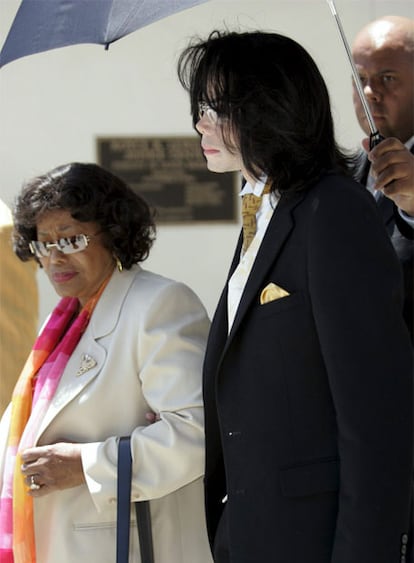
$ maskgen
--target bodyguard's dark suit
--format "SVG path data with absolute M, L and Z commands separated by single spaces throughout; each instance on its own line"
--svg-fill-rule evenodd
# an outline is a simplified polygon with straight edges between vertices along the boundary
M 399 214 L 398 209 L 392 200 L 382 195 L 378 201 L 378 208 L 380 212 L 394 248 L 399 259 L 403 274 L 404 284 L 404 300 L 403 313 L 411 338 L 412 343 L 414 344 L 414 231 L 411 226 L 406 223 Z M 366 186 L 370 167 L 370 163 L 367 158 L 365 153 L 361 153 L 359 166 L 357 166 L 356 175 L 356 179 Z M 414 563 L 414 506 L 413 506 L 411 519 L 409 548 L 410 556 L 409 563 Z M 414 153 L 414 147 L 412 147 L 410 152 Z
M 395 250 L 400 261 L 403 272 L 405 293 L 404 302 L 404 317 L 411 336 L 411 339 L 414 344 L 414 229 L 405 222 L 401 217 L 396 206 L 392 200 L 384 196 L 381 196 L 378 203 L 379 209 Z M 364 153 L 362 156 L 362 161 L 356 173 L 356 178 L 365 186 L 367 181 L 370 165 Z M 410 150 L 414 153 L 414 147 Z
M 413 437 L 412 432 L 412 356 L 408 333 L 401 316 L 401 276 L 399 266 L 372 197 L 358 185 L 334 175 L 326 175 L 309 193 L 281 198 L 268 227 L 249 278 L 230 334 L 227 338 L 227 287 L 223 292 L 211 328 L 204 369 L 204 390 L 206 433 L 206 512 L 210 540 L 213 545 L 220 518 L 225 509 L 231 563 L 396 563 L 403 560 L 408 529 Z M 261 291 L 270 281 L 284 288 L 291 295 L 263 305 L 258 301 Z M 240 241 L 229 274 L 236 268 L 240 253 Z M 227 493 L 228 503 L 221 503 Z

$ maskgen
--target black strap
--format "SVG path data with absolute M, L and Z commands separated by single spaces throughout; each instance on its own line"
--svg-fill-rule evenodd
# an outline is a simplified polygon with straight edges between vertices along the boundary
M 118 469 L 117 492 L 117 546 L 116 563 L 128 563 L 129 557 L 130 522 L 131 470 L 132 462 L 129 437 L 120 437 L 118 447 Z
M 141 501 L 135 503 L 137 525 L 139 533 L 141 560 L 142 563 L 154 563 L 152 532 L 149 501 Z
M 118 497 L 117 504 L 117 540 L 116 563 L 128 563 L 129 555 L 130 517 L 132 460 L 130 446 L 130 436 L 119 438 L 118 451 L 118 470 L 117 493 Z M 140 545 L 141 563 L 154 563 L 150 509 L 148 501 L 135 502 L 138 533 Z

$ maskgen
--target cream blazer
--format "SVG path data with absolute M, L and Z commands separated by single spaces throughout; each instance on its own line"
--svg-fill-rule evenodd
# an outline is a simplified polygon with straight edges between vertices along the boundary
M 0 199 L 0 417 L 10 401 L 13 389 L 36 337 L 38 320 L 38 292 L 36 276 L 37 266 L 34 261 L 24 263 L 17 258 L 12 249 L 11 237 L 13 229 L 11 211 Z
M 204 442 L 201 373 L 209 322 L 202 304 L 189 287 L 144 270 L 137 265 L 129 271 L 115 272 L 101 297 L 85 332 L 67 365 L 37 438 L 37 444 L 44 445 L 63 440 L 82 443 L 82 460 L 87 484 L 56 492 L 35 500 L 35 532 L 38 563 L 115 563 L 116 528 L 117 437 L 131 434 L 133 465 L 132 500 L 150 499 L 156 563 L 211 563 L 205 525 L 202 480 L 204 465 Z M 131 561 L 140 561 L 135 521 L 131 533 Z M 150 409 L 160 415 L 160 421 L 148 426 L 144 416 Z

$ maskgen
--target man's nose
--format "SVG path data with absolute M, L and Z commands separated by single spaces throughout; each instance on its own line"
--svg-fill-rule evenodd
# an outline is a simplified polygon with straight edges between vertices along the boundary
M 207 115 L 202 115 L 198 120 L 195 125 L 196 130 L 201 134 L 203 134 L 210 130 L 212 130 L 211 129 L 213 125 Z
M 381 97 L 381 93 L 379 90 L 379 88 L 374 85 L 373 82 L 367 82 L 364 86 L 363 90 L 364 94 L 368 101 L 378 101 Z

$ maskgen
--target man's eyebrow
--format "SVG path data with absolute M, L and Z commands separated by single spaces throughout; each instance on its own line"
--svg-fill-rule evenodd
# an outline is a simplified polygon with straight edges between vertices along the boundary
M 379 72 L 379 74 L 386 74 L 384 73 L 391 74 L 391 73 L 398 74 L 399 72 L 399 71 L 395 69 L 389 68 L 391 69 L 386 68 L 385 69 L 381 69 Z

